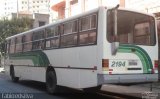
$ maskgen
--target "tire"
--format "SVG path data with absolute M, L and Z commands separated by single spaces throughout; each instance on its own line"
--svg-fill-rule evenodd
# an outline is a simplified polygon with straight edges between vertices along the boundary
M 93 93 L 97 92 L 101 89 L 102 85 L 99 85 L 99 86 L 88 88 L 84 88 L 83 90 L 88 93 Z
M 12 65 L 10 68 L 10 75 L 13 82 L 18 82 L 19 81 L 19 77 L 16 77 L 15 74 L 14 67 Z
M 47 72 L 46 75 L 46 85 L 47 91 L 49 94 L 53 94 L 56 93 L 57 87 L 57 81 L 55 71 L 52 70 L 52 71 Z

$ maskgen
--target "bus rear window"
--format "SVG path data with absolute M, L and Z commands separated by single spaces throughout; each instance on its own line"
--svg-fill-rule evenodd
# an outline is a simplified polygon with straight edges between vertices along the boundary
M 117 41 L 123 44 L 132 44 L 143 45 L 147 45 L 152 46 L 150 45 L 155 45 L 155 21 L 153 17 L 148 15 L 137 13 L 129 11 L 118 10 L 117 13 L 117 33 L 118 37 L 116 38 L 116 42 Z M 109 42 L 111 42 L 115 41 L 114 36 L 114 22 L 113 13 L 109 10 L 108 9 L 107 16 L 107 38 Z

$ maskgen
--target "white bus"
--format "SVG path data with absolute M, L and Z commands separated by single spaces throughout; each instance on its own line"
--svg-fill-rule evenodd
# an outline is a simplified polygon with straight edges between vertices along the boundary
M 52 24 L 47 25 L 24 32 L 7 38 L 6 41 L 6 58 L 5 69 L 6 73 L 10 74 L 13 81 L 15 82 L 21 79 L 26 79 L 38 81 L 46 83 L 46 86 L 49 93 L 53 93 L 56 91 L 57 85 L 69 87 L 74 88 L 83 88 L 81 89 L 93 88 L 97 89 L 101 87 L 101 85 L 109 83 L 112 84 L 140 83 L 149 82 L 154 82 L 158 81 L 158 45 L 156 25 L 154 16 L 147 14 L 139 12 L 129 10 L 121 9 L 117 7 L 114 8 L 100 7 L 90 11 L 76 16 L 61 20 Z

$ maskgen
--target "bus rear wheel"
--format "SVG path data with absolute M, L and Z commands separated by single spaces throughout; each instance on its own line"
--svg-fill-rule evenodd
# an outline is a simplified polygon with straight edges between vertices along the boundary
M 13 82 L 18 82 L 19 81 L 19 77 L 16 77 L 15 75 L 14 66 L 11 66 L 10 69 L 10 75 Z
M 53 71 L 48 71 L 46 74 L 46 87 L 49 94 L 52 94 L 56 92 L 57 85 L 57 81 L 55 72 L 52 70 Z

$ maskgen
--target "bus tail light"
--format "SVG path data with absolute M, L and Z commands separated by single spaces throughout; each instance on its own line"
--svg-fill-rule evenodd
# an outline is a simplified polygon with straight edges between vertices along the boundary
M 157 69 L 158 69 L 159 64 L 159 60 L 155 60 L 154 63 L 154 68 Z
M 107 59 L 102 59 L 102 67 L 103 71 L 108 71 L 109 69 L 109 60 Z

